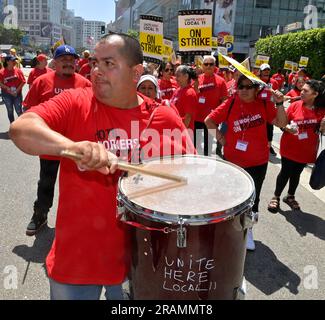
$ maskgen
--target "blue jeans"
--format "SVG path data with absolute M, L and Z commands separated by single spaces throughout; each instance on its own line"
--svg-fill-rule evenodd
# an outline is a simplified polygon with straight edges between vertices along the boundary
M 109 286 L 85 285 L 76 285 L 62 284 L 55 281 L 49 278 L 50 284 L 50 296 L 51 300 L 98 300 L 100 299 L 103 288 L 105 288 L 105 296 L 107 300 L 124 300 L 123 296 L 122 285 Z
M 8 118 L 11 124 L 15 120 L 14 116 L 14 107 L 18 116 L 20 116 L 22 113 L 22 96 L 21 94 L 16 97 L 4 92 L 2 92 L 2 98 L 5 105 L 7 109 Z

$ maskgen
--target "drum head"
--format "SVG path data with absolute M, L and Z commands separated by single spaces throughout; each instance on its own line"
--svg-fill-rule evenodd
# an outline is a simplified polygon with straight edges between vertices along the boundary
M 144 167 L 153 170 L 185 177 L 188 181 L 188 185 L 177 186 L 177 184 L 168 180 L 145 175 L 134 174 L 120 179 L 119 192 L 123 199 L 136 206 L 138 212 L 140 210 L 150 211 L 164 215 L 165 214 L 172 216 L 194 216 L 196 217 L 226 212 L 230 215 L 234 215 L 244 208 L 251 204 L 255 195 L 255 190 L 253 180 L 245 171 L 238 167 L 227 162 L 221 161 L 206 157 L 186 156 L 172 159 L 155 160 L 145 164 Z

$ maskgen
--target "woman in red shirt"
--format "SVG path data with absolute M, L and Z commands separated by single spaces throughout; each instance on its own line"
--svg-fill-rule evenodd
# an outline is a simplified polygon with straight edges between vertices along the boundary
M 16 62 L 17 58 L 11 55 L 5 56 L 4 67 L 0 72 L 0 86 L 2 90 L 2 97 L 4 102 L 7 109 L 8 118 L 10 123 L 14 122 L 14 108 L 19 117 L 22 113 L 22 89 L 26 82 L 25 78 L 22 71 L 16 67 Z
M 160 67 L 159 70 L 159 76 L 160 78 L 158 82 L 161 98 L 161 99 L 165 99 L 170 100 L 178 87 L 177 83 L 173 77 L 173 75 L 174 69 L 172 64 L 163 62 Z
M 252 177 L 255 183 L 256 193 L 256 199 L 253 208 L 253 213 L 258 213 L 261 189 L 266 175 L 269 157 L 269 152 L 266 125 L 270 123 L 279 127 L 284 127 L 287 123 L 287 119 L 283 104 L 283 96 L 281 92 L 277 91 L 273 94 L 278 107 L 277 109 L 271 101 L 264 101 L 258 97 L 259 85 L 254 83 L 244 76 L 241 76 L 238 81 L 237 92 L 234 97 L 229 99 L 213 111 L 205 120 L 206 125 L 211 132 L 215 137 L 224 147 L 224 155 L 225 159 L 245 169 Z M 255 244 L 254 244 L 252 231 L 250 228 L 248 235 L 247 250 L 255 250 Z M 224 122 L 227 123 L 228 128 L 224 136 L 218 128 L 219 124 Z
M 300 77 L 296 79 L 294 83 L 294 88 L 287 93 L 285 97 L 285 99 L 290 99 L 292 103 L 301 99 L 301 93 L 302 89 L 306 82 L 305 78 L 301 77 Z
M 198 97 L 195 90 L 190 83 L 197 78 L 196 72 L 192 68 L 182 65 L 177 68 L 176 73 L 176 80 L 179 87 L 174 94 L 170 102 L 175 105 L 186 127 L 190 129 L 194 132 L 194 124 L 196 112 L 198 105 Z
M 268 210 L 273 213 L 277 213 L 280 207 L 280 197 L 286 185 L 289 181 L 289 186 L 288 195 L 282 200 L 289 205 L 292 210 L 300 210 L 300 206 L 295 197 L 296 190 L 299 184 L 301 174 L 305 167 L 309 163 L 315 163 L 319 144 L 318 131 L 325 133 L 325 85 L 318 81 L 309 79 L 303 87 L 301 94 L 301 101 L 294 102 L 287 110 L 288 120 L 291 124 L 284 128 L 284 133 L 281 140 L 281 145 L 282 167 L 276 183 L 276 189 L 274 195 L 268 206 Z

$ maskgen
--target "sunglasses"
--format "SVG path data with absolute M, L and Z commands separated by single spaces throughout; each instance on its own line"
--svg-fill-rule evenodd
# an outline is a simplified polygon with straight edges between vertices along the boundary
M 239 85 L 238 88 L 240 90 L 246 89 L 249 90 L 253 89 L 256 87 L 253 85 Z
M 166 69 L 163 71 L 168 72 L 173 72 L 173 69 Z
M 204 63 L 204 66 L 208 67 L 209 65 L 211 67 L 215 65 L 214 63 Z

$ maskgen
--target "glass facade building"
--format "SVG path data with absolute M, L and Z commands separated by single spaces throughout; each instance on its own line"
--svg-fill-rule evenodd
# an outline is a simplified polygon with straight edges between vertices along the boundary
M 281 33 L 284 31 L 285 26 L 293 23 L 300 22 L 303 30 L 306 24 L 312 24 L 309 20 L 313 20 L 313 27 L 325 27 L 325 0 L 217 0 L 145 0 L 129 1 L 124 0 L 116 2 L 118 4 L 124 4 L 125 8 L 115 22 L 116 31 L 126 32 L 130 29 L 139 30 L 139 18 L 141 14 L 150 14 L 164 17 L 164 35 L 173 40 L 177 46 L 178 30 L 178 10 L 191 9 L 216 8 L 215 14 L 215 21 L 224 21 L 224 8 L 228 5 L 232 26 L 225 31 L 232 30 L 235 37 L 234 53 L 240 54 L 244 56 L 249 54 L 250 46 L 263 35 Z M 313 6 L 315 16 L 311 18 L 310 6 Z

